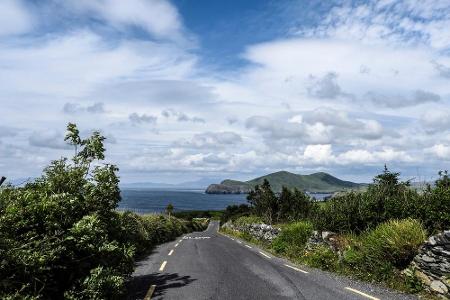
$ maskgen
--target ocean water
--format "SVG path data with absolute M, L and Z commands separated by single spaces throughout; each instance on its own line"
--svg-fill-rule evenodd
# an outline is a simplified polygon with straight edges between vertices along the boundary
M 207 194 L 202 190 L 165 190 L 153 189 L 135 188 L 133 189 L 129 188 L 121 190 L 122 200 L 119 204 L 119 210 L 129 210 L 138 213 L 145 213 L 160 212 L 164 211 L 168 204 L 172 203 L 176 211 L 197 210 L 223 210 L 229 205 L 247 203 L 246 194 Z M 314 196 L 319 201 L 330 194 L 314 194 L 310 196 Z
M 229 205 L 247 203 L 246 195 L 242 194 L 236 195 L 222 195 L 208 194 L 204 193 L 204 190 L 164 190 L 135 188 L 137 189 L 122 189 L 121 192 L 122 200 L 119 204 L 119 210 L 130 210 L 139 213 L 143 213 L 160 212 L 164 211 L 168 204 L 172 203 L 176 211 L 195 210 L 223 210 Z

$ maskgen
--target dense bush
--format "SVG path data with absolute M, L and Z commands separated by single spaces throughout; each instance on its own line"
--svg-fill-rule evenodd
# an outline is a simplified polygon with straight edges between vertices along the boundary
M 220 222 L 223 224 L 230 220 L 233 221 L 242 216 L 247 216 L 251 214 L 251 209 L 248 205 L 244 204 L 240 204 L 242 205 L 231 205 L 227 206 L 227 207 L 223 213 L 220 218 Z
M 263 221 L 260 217 L 256 216 L 244 216 L 237 218 L 234 222 L 234 224 L 237 226 L 245 226 L 253 224 L 259 224 L 263 223 Z
M 400 219 L 413 218 L 422 221 L 429 233 L 450 227 L 450 184 L 446 183 L 450 181 L 446 173 L 440 173 L 441 178 L 436 181 L 435 187 L 430 187 L 425 191 L 421 193 L 411 188 L 408 182 L 399 182 L 399 173 L 392 173 L 386 167 L 384 172 L 374 178 L 374 183 L 368 187 L 366 191 L 346 193 L 333 198 L 325 203 L 316 205 L 311 211 L 310 217 L 316 228 L 338 232 L 362 232 L 370 228 L 375 228 L 377 225 L 392 219 Z
M 319 268 L 323 270 L 332 271 L 337 271 L 339 262 L 338 255 L 331 250 L 328 246 L 323 245 L 319 245 L 312 250 L 305 250 L 302 254 L 300 261 L 312 267 Z
M 87 139 L 81 139 L 75 124 L 69 124 L 66 138 L 75 148 L 75 155 L 71 161 L 64 158 L 54 161 L 44 171 L 41 177 L 23 187 L 6 186 L 0 190 L 0 298 L 23 299 L 39 298 L 44 299 L 118 299 L 123 290 L 125 277 L 133 271 L 135 255 L 143 252 L 150 247 L 189 230 L 189 225 L 173 218 L 169 219 L 162 216 L 141 217 L 131 213 L 118 214 L 115 210 L 120 199 L 119 180 L 116 174 L 118 169 L 113 165 L 99 163 L 104 157 L 103 137 L 97 132 Z
M 283 226 L 280 234 L 276 237 L 272 243 L 272 247 L 277 253 L 281 253 L 290 255 L 298 255 L 302 252 L 305 245 L 308 239 L 312 235 L 313 227 L 311 223 L 304 221 L 299 222 L 291 223 Z
M 406 267 L 417 253 L 419 246 L 426 240 L 426 234 L 422 225 L 418 220 L 406 219 L 404 220 L 392 220 L 379 225 L 373 230 L 363 235 L 361 242 L 363 248 L 365 259 L 370 262 L 379 261 L 389 262 L 398 269 L 402 269 Z
M 295 189 L 293 191 L 283 186 L 281 193 L 275 194 L 272 190 L 269 182 L 265 179 L 261 186 L 257 186 L 248 194 L 247 199 L 254 214 L 261 217 L 265 222 L 271 224 L 281 222 L 299 220 L 308 217 L 309 214 L 312 207 L 312 199 L 302 191 Z

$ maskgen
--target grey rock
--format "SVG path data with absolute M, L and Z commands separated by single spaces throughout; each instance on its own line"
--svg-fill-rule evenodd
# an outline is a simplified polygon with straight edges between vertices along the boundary
M 430 287 L 431 290 L 441 294 L 446 294 L 448 293 L 448 289 L 446 285 L 442 282 L 437 280 L 435 280 L 431 282 Z

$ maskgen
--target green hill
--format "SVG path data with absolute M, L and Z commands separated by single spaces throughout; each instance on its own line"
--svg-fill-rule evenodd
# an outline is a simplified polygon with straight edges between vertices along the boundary
M 218 184 L 213 184 L 208 187 L 206 191 L 208 193 L 248 193 L 254 186 L 262 184 L 265 178 L 269 181 L 274 191 L 278 192 L 285 186 L 292 189 L 296 188 L 302 190 L 310 192 L 330 193 L 334 192 L 362 188 L 362 184 L 342 180 L 323 172 L 314 173 L 309 175 L 301 175 L 292 173 L 285 171 L 280 171 L 247 181 L 239 181 L 227 179 Z

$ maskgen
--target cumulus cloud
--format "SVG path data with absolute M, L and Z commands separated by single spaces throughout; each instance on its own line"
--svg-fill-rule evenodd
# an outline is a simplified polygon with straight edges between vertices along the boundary
M 371 91 L 366 94 L 366 97 L 375 104 L 385 106 L 392 108 L 405 107 L 409 106 L 413 106 L 426 103 L 434 102 L 438 102 L 442 99 L 439 95 L 432 92 L 421 90 L 416 90 L 408 94 L 407 96 L 399 94 L 396 95 L 379 93 Z
M 172 117 L 176 119 L 177 121 L 182 122 L 205 123 L 205 120 L 202 118 L 194 116 L 192 117 L 182 112 L 177 111 L 172 109 L 166 109 L 161 112 L 161 114 L 166 118 L 170 118 Z
M 314 163 L 326 164 L 332 160 L 334 158 L 332 152 L 332 148 L 330 144 L 327 144 L 323 145 L 319 144 L 317 145 L 310 145 L 306 146 L 306 147 L 303 154 L 303 158 L 308 161 L 310 161 Z
M 156 116 L 144 114 L 133 113 L 129 115 L 129 120 L 134 124 L 145 124 L 143 123 L 152 124 L 156 124 L 157 118 Z
M 337 83 L 338 74 L 334 72 L 329 72 L 321 77 L 316 77 L 310 74 L 309 79 L 310 83 L 307 89 L 309 95 L 319 98 L 334 99 L 338 97 L 343 96 L 349 97 L 351 95 L 342 91 L 341 87 Z
M 63 108 L 63 112 L 69 114 L 84 113 L 82 112 L 93 113 L 105 113 L 104 104 L 100 102 L 98 102 L 91 105 L 88 105 L 84 106 L 80 104 L 76 103 L 66 103 Z
M 448 145 L 441 144 L 437 144 L 433 146 L 429 148 L 428 148 L 426 152 L 435 155 L 438 159 L 450 160 L 450 146 Z
M 286 121 L 284 120 L 275 120 L 271 118 L 262 116 L 253 116 L 247 119 L 246 124 L 247 128 L 255 130 L 264 134 L 267 139 L 271 142 L 275 140 L 292 139 L 305 143 L 337 143 L 341 142 L 348 143 L 352 140 L 356 139 L 373 140 L 379 139 L 383 136 L 384 132 L 382 125 L 375 120 L 366 119 L 352 118 L 346 112 L 336 110 L 329 108 L 318 108 L 318 109 L 294 115 Z

